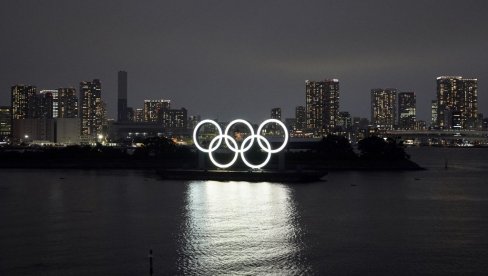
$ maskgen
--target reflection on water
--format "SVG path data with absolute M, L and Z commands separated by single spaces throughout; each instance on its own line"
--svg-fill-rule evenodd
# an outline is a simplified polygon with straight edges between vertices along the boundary
M 183 224 L 180 240 L 180 258 L 178 268 L 183 274 L 254 274 L 259 273 L 272 274 L 292 274 L 307 273 L 309 268 L 301 255 L 303 247 L 301 240 L 302 230 L 298 222 L 295 207 L 290 188 L 284 185 L 267 183 L 228 182 L 203 181 L 189 183 L 186 197 L 186 218 Z

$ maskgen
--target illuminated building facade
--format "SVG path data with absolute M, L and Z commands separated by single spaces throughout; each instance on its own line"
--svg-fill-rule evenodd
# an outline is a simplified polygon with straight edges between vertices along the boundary
M 382 130 L 390 130 L 394 129 L 396 123 L 397 97 L 397 90 L 389 88 L 390 89 L 371 89 L 371 122 L 375 128 Z
M 281 108 L 272 108 L 271 111 L 271 117 L 269 118 L 280 120 L 281 122 Z
M 78 118 L 79 114 L 79 109 L 78 105 L 79 103 L 75 88 L 59 88 L 57 92 L 58 96 L 58 105 L 57 114 L 58 118 Z
M 317 136 L 324 135 L 335 130 L 339 111 L 339 79 L 330 79 L 332 80 L 318 81 L 306 81 L 306 128 Z
M 80 96 L 81 108 L 80 112 L 81 126 L 81 132 L 82 136 L 95 137 L 100 133 L 101 133 L 104 114 L 104 110 L 103 105 L 101 98 L 101 81 L 95 78 L 92 82 L 84 81 L 80 83 Z
M 180 109 L 164 109 L 162 112 L 162 117 L 163 127 L 167 130 L 183 129 L 187 130 L 187 111 L 184 107 Z
M 437 78 L 437 124 L 440 129 L 450 129 L 454 128 L 465 129 L 475 129 L 477 125 L 477 116 L 478 112 L 477 99 L 477 91 L 478 87 L 477 83 L 477 79 L 469 79 L 458 76 L 442 76 Z
M 295 120 L 296 118 L 295 125 L 295 129 L 298 130 L 302 131 L 303 130 L 306 128 L 306 116 L 305 107 L 303 106 L 297 106 L 295 109 Z
M 41 89 L 40 94 L 45 94 L 50 93 L 52 96 L 52 116 L 53 118 L 57 118 L 58 116 L 58 90 L 42 90 Z
M 37 90 L 35 86 L 20 85 L 16 85 L 11 87 L 11 104 L 12 112 L 11 110 L 12 119 L 22 119 L 29 118 L 29 102 L 31 98 L 35 95 Z
M 158 122 L 162 123 L 163 122 L 162 113 L 164 110 L 169 110 L 170 108 L 170 100 L 167 100 L 162 99 L 158 100 L 145 100 L 144 103 L 144 121 L 147 122 Z
M 140 108 L 136 108 L 138 109 L 135 109 L 134 118 L 134 122 L 144 122 L 144 109 Z
M 399 92 L 398 95 L 398 129 L 411 130 L 415 128 L 416 114 L 416 96 L 414 92 Z
M 438 123 L 438 113 L 437 115 L 438 105 L 437 100 L 432 100 L 431 103 L 431 128 L 436 129 L 438 128 L 437 121 Z
M 0 106 L 0 141 L 7 137 L 11 135 L 11 127 L 12 122 L 11 117 L 11 108 L 8 106 Z

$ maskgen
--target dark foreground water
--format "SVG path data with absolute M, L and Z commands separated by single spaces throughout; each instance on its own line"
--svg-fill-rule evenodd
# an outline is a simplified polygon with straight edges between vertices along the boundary
M 227 274 L 253 275 L 258 274 L 294 275 L 298 274 L 343 275 L 416 275 L 421 274 L 488 275 L 488 149 L 451 149 L 415 148 L 410 150 L 413 159 L 429 170 L 413 172 L 332 172 L 326 178 L 326 182 L 301 185 L 288 185 L 276 183 L 216 182 L 181 182 L 161 181 L 155 174 L 132 171 L 34 170 L 0 170 L 0 275 L 149 275 L 148 251 L 153 248 L 155 275 L 176 274 L 193 274 L 204 275 Z

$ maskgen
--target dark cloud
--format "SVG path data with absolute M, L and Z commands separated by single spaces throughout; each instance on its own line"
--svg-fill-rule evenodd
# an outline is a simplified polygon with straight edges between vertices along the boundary
M 0 86 L 5 93 L 0 93 L 0 104 L 8 104 L 10 86 L 16 83 L 34 84 L 41 88 L 78 87 L 79 81 L 100 78 L 103 83 L 103 97 L 108 103 L 111 117 L 115 117 L 116 101 L 116 72 L 122 69 L 129 72 L 129 106 L 140 107 L 144 98 L 171 98 L 174 107 L 186 107 L 191 114 L 200 114 L 206 117 L 226 119 L 242 117 L 257 121 L 269 116 L 270 107 L 283 107 L 285 116 L 292 116 L 295 105 L 304 105 L 304 81 L 336 77 L 341 80 L 341 109 L 350 111 L 354 115 L 369 116 L 369 89 L 377 87 L 390 87 L 417 92 L 419 118 L 427 120 L 430 116 L 429 103 L 435 96 L 435 77 L 439 75 L 460 75 L 479 78 L 479 104 L 481 112 L 488 113 L 488 98 L 486 94 L 488 34 L 487 2 L 481 1 L 213 1 L 4 1 L 0 10 Z

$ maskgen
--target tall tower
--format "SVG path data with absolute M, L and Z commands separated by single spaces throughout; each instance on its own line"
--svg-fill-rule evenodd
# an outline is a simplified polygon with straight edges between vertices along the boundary
M 396 121 L 397 103 L 396 105 L 397 97 L 397 89 L 387 88 L 389 89 L 371 89 L 371 123 L 379 129 L 386 129 L 390 130 L 394 128 Z
M 127 112 L 127 72 L 125 71 L 119 71 L 118 74 L 118 114 L 117 121 L 120 122 L 124 122 L 129 120 Z
M 456 128 L 467 129 L 472 129 L 476 128 L 477 115 L 478 111 L 477 102 L 477 79 L 467 79 L 460 76 L 442 76 L 437 78 L 437 126 L 442 129 L 452 129 L 455 120 Z
M 323 135 L 335 130 L 337 121 L 339 109 L 339 79 L 329 79 L 331 80 L 319 81 L 306 81 L 306 127 L 316 135 Z
M 144 103 L 144 111 L 143 109 L 144 117 L 144 121 L 147 122 L 158 122 L 162 123 L 163 121 L 162 114 L 164 110 L 166 110 L 170 109 L 170 100 L 167 100 L 161 99 L 159 100 L 145 100 Z
M 297 106 L 295 109 L 295 116 L 296 122 L 295 126 L 296 130 L 304 130 L 306 126 L 306 116 L 305 107 L 303 106 Z
M 80 114 L 81 122 L 81 134 L 85 136 L 89 136 L 96 137 L 101 131 L 104 112 L 103 108 L 103 104 L 101 98 L 101 81 L 95 78 L 92 82 L 84 81 L 80 83 L 80 92 L 81 110 Z
M 58 88 L 58 106 L 57 113 L 59 118 L 78 118 L 79 113 L 78 102 L 78 98 L 76 94 L 76 88 Z
M 49 93 L 52 95 L 52 116 L 53 118 L 57 118 L 58 116 L 58 90 L 42 90 L 41 89 L 40 94 L 45 95 Z
M 20 85 L 16 85 L 11 87 L 11 108 L 12 119 L 23 119 L 28 118 L 32 115 L 29 115 L 29 102 L 32 101 L 33 97 L 36 93 L 36 87 L 34 86 Z
M 414 92 L 399 92 L 398 95 L 398 127 L 401 129 L 413 129 L 415 124 L 416 118 L 416 96 Z

